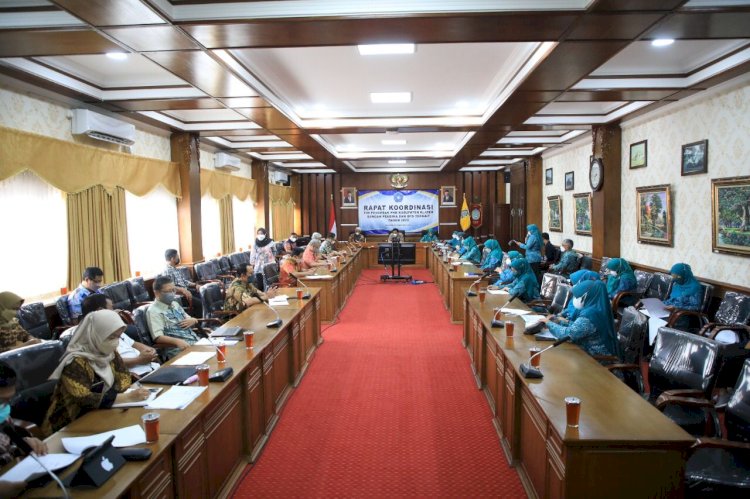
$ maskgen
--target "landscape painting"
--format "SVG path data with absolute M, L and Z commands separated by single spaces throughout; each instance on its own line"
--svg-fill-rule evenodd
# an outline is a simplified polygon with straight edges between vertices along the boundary
M 750 256 L 750 177 L 735 177 L 737 178 L 712 179 L 712 199 L 713 211 L 712 216 L 713 238 L 713 251 L 727 253 L 745 256 Z
M 560 195 L 556 196 L 552 196 L 548 197 L 548 206 L 549 210 L 548 221 L 548 226 L 550 231 L 562 232 L 562 206 L 561 208 L 562 201 Z
M 578 194 L 574 195 L 575 205 L 575 233 L 582 235 L 591 235 L 591 193 L 587 193 L 583 194 Z
M 637 188 L 637 237 L 639 243 L 673 246 L 671 195 L 670 184 L 655 186 L 641 187 Z
M 629 166 L 631 169 L 644 167 L 647 166 L 647 142 L 648 141 L 644 140 L 639 142 L 631 144 L 630 147 L 630 161 Z

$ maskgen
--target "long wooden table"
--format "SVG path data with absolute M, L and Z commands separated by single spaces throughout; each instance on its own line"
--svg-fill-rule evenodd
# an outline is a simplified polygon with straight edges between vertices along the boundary
M 464 322 L 465 310 L 464 296 L 471 286 L 483 272 L 480 268 L 474 265 L 456 265 L 442 260 L 438 252 L 428 248 L 427 255 L 427 264 L 432 273 L 434 280 L 440 291 L 446 307 L 450 312 L 452 322 L 457 324 Z M 483 282 L 480 286 L 487 286 L 488 282 Z
M 294 274 L 296 278 L 309 288 L 320 288 L 321 304 L 321 322 L 326 323 L 332 322 L 343 307 L 353 290 L 357 279 L 364 265 L 364 256 L 362 250 L 358 250 L 346 257 L 346 262 L 339 263 L 337 272 L 332 272 L 325 268 L 319 267 L 311 274 L 301 272 Z
M 520 365 L 528 360 L 530 347 L 547 347 L 550 342 L 537 342 L 532 335 L 523 335 L 523 321 L 518 317 L 503 315 L 501 319 L 515 323 L 515 335 L 508 339 L 504 328 L 491 328 L 494 309 L 507 303 L 507 295 L 488 295 L 483 305 L 477 297 L 464 297 L 467 314 L 464 324 L 464 341 L 478 385 L 486 395 L 501 444 L 511 464 L 515 465 L 529 497 L 573 498 L 608 497 L 680 497 L 684 495 L 684 472 L 687 450 L 696 440 L 644 400 L 577 346 L 567 343 L 542 354 L 541 365 L 544 379 L 525 379 L 520 372 Z M 566 396 L 576 396 L 582 400 L 579 428 L 566 427 Z M 517 300 L 513 302 L 513 308 L 526 308 Z
M 256 459 L 279 418 L 283 406 L 292 390 L 297 386 L 322 339 L 320 335 L 320 289 L 311 289 L 311 298 L 298 303 L 294 289 L 282 289 L 290 298 L 288 306 L 276 307 L 283 321 L 281 328 L 269 329 L 265 324 L 276 318 L 272 311 L 257 304 L 227 323 L 255 332 L 254 349 L 246 350 L 243 340 L 227 349 L 227 362 L 219 364 L 215 356 L 208 362 L 212 372 L 225 367 L 234 368 L 234 375 L 224 383 L 210 383 L 208 389 L 184 410 L 160 410 L 160 440 L 147 446 L 154 453 L 147 462 L 129 462 L 98 490 L 72 489 L 73 497 L 194 497 L 198 498 L 226 496 L 236 482 L 246 465 Z M 51 452 L 61 451 L 60 438 L 108 431 L 140 423 L 140 418 L 147 410 L 139 408 L 92 411 L 67 426 L 47 440 Z M 27 490 L 25 497 L 59 497 L 60 493 L 52 482 L 43 488 Z M 200 351 L 212 348 L 194 346 L 185 351 Z

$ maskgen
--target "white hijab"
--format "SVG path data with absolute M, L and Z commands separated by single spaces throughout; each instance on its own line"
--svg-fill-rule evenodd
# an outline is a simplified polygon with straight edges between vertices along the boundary
M 85 358 L 99 377 L 103 380 L 107 389 L 114 385 L 114 374 L 110 364 L 114 357 L 115 352 L 119 343 L 119 339 L 114 340 L 108 339 L 112 334 L 126 325 L 115 311 L 108 310 L 99 310 L 88 314 L 78 326 L 58 366 L 52 374 L 49 379 L 57 379 L 61 376 L 63 369 L 77 357 Z

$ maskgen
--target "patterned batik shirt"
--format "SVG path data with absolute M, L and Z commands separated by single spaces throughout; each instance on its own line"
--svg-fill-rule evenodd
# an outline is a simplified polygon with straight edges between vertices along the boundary
M 164 335 L 183 340 L 192 345 L 196 343 L 199 339 L 198 335 L 189 328 L 183 328 L 179 326 L 179 322 L 189 318 L 179 303 L 175 301 L 168 306 L 162 302 L 157 300 L 148 308 L 147 315 L 147 320 L 151 335 L 154 342 L 160 336 Z M 165 350 L 165 354 L 170 358 L 182 351 L 176 347 Z
M 260 291 L 253 285 L 237 277 L 226 290 L 226 296 L 224 306 L 224 310 L 231 311 L 244 311 L 247 307 L 244 302 L 250 298 L 260 298 Z

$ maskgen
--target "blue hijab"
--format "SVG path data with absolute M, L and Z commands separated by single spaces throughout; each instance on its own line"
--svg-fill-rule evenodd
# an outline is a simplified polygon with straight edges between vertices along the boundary
M 618 289 L 621 278 L 631 277 L 632 282 L 637 282 L 634 272 L 627 261 L 621 258 L 611 258 L 605 266 L 610 270 L 617 272 L 617 276 L 609 275 L 607 282 L 607 290 L 610 295 L 614 294 L 617 289 Z
M 670 273 L 679 277 L 674 280 L 669 298 L 679 298 L 702 294 L 702 289 L 701 284 L 695 278 L 689 265 L 684 263 L 679 263 L 672 266 Z
M 511 262 L 523 256 L 520 252 L 516 251 L 509 251 L 508 254 L 508 258 L 510 258 Z
M 503 252 L 500 246 L 498 241 L 494 239 L 489 239 L 484 243 L 484 248 L 490 250 L 486 257 L 483 261 L 488 261 L 494 257 L 497 261 L 497 262 L 501 262 L 503 257 Z
M 583 281 L 576 285 L 572 289 L 573 296 L 577 298 L 583 298 L 583 308 L 579 310 L 578 317 L 586 317 L 595 327 L 603 342 L 611 352 L 619 352 L 619 345 L 614 327 L 614 323 L 611 306 L 606 287 L 602 281 Z
M 533 245 L 532 239 L 536 238 L 539 248 L 543 247 L 543 242 L 542 237 L 538 228 L 536 224 L 530 224 L 526 226 L 530 234 L 530 236 L 526 238 L 526 245 L 529 246 Z
M 522 257 L 512 260 L 511 264 L 511 268 L 517 270 L 516 278 L 513 283 L 522 282 L 524 287 L 524 294 L 527 296 L 539 296 L 539 284 L 534 273 L 526 259 Z
M 590 270 L 582 269 L 570 274 L 570 278 L 571 284 L 575 286 L 580 282 L 589 280 L 596 281 L 600 280 L 600 275 L 596 272 Z

